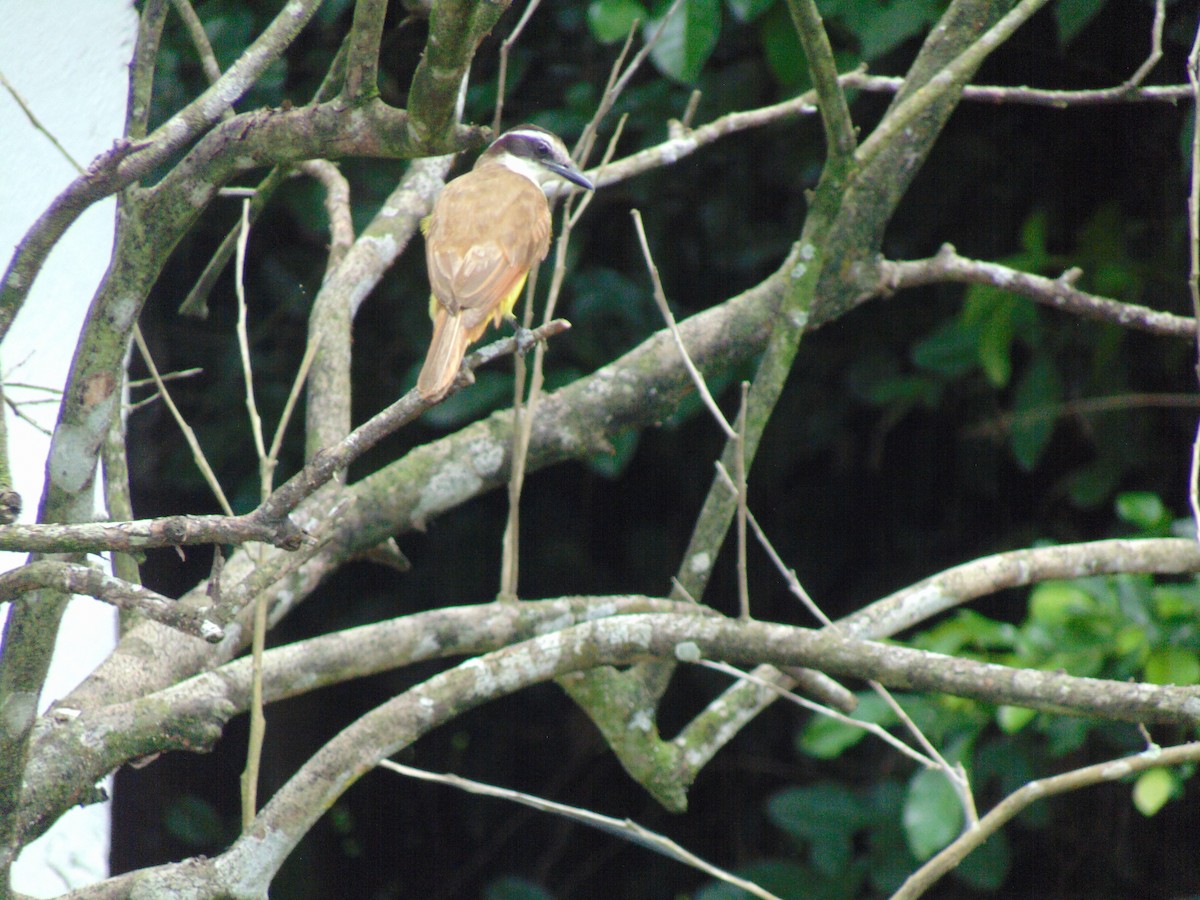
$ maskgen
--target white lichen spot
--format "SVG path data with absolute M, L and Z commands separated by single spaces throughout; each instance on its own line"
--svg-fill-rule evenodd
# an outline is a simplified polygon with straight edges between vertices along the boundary
M 505 448 L 498 443 L 490 440 L 471 441 L 466 447 L 468 458 L 472 461 L 475 471 L 485 477 L 492 476 L 499 472 L 504 459 Z
M 574 617 L 565 613 L 558 616 L 554 616 L 547 619 L 538 624 L 536 632 L 540 634 L 548 634 L 560 631 L 575 624 Z
M 64 424 L 59 427 L 54 440 L 48 467 L 50 478 L 58 486 L 69 492 L 78 492 L 95 472 L 96 458 L 91 449 L 90 433 L 85 427 Z
M 649 711 L 643 710 L 639 710 L 628 720 L 628 728 L 648 733 L 652 730 L 654 723 L 653 717 Z
M 196 208 L 202 208 L 208 203 L 213 194 L 213 186 L 206 182 L 201 181 L 194 184 L 188 194 L 188 202 Z
M 711 556 L 706 552 L 701 552 L 694 555 L 689 562 L 689 569 L 694 573 L 700 574 L 708 571 L 711 566 Z
M 304 12 L 304 4 L 298 0 L 292 0 L 285 8 L 286 14 L 293 17 L 300 17 Z
M 114 326 L 121 331 L 125 331 L 138 315 L 141 309 L 141 305 L 137 297 L 131 294 L 122 294 L 113 301 L 109 308 Z
M 243 835 L 231 849 L 212 860 L 212 864 L 217 873 L 216 881 L 228 896 L 239 897 L 266 897 L 272 876 L 290 849 L 292 840 L 284 830 L 270 829 L 261 837 L 252 833 Z
M 790 272 L 790 277 L 794 280 L 799 280 L 804 276 L 807 271 L 807 265 L 803 263 L 797 263 Z
M 425 709 L 431 709 L 436 705 L 435 701 L 429 697 L 423 696 L 418 699 L 418 704 Z
M 602 619 L 616 614 L 618 610 L 617 604 L 609 600 L 604 600 L 589 604 L 586 615 L 588 619 Z
M 211 643 L 219 641 L 223 636 L 224 632 L 220 626 L 213 622 L 206 620 L 201 623 L 199 628 L 200 636 L 205 640 Z
M 694 152 L 698 146 L 695 138 L 684 138 L 665 142 L 660 151 L 660 157 L 665 164 L 673 164 Z
M 1020 670 L 1013 675 L 1012 686 L 1015 691 L 1023 694 L 1035 692 L 1040 686 L 1042 673 L 1025 670 Z
M 798 329 L 804 328 L 808 322 L 808 314 L 806 310 L 796 309 L 791 312 L 789 317 L 792 326 Z
M 800 250 L 800 256 L 802 260 L 810 261 L 815 258 L 816 253 L 815 246 L 810 243 L 805 243 Z
M 414 520 L 421 521 L 479 492 L 483 485 L 483 481 L 472 466 L 461 460 L 451 460 L 447 459 L 440 470 L 434 473 L 429 479 L 422 490 L 417 504 L 412 516 Z
M 371 235 L 364 235 L 359 238 L 359 243 L 371 249 L 378 258 L 386 260 L 394 259 L 398 252 L 398 247 L 395 235 L 387 232 L 381 234 Z
M 694 642 L 689 641 L 685 641 L 677 644 L 674 649 L 676 658 L 683 662 L 695 663 L 699 661 L 702 657 L 700 649 Z
M 0 724 L 3 728 L 6 736 L 13 738 L 27 730 L 30 726 L 36 713 L 36 705 L 37 695 L 33 692 L 14 692 L 8 696 L 0 707 Z

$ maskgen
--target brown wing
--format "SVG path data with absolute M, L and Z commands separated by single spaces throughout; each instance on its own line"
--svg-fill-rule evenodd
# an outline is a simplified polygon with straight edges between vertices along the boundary
M 487 165 L 460 176 L 445 187 L 434 206 L 426 237 L 427 268 L 433 296 L 452 314 L 462 310 L 469 330 L 494 315 L 500 303 L 515 289 L 533 265 L 546 257 L 549 248 L 550 222 L 549 208 L 543 192 L 528 179 L 499 165 Z

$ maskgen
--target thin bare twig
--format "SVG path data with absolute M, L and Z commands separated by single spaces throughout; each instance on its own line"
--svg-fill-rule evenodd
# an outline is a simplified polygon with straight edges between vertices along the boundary
M 779 900 L 779 898 L 755 884 L 728 872 L 697 857 L 666 836 L 649 830 L 628 819 L 620 820 L 577 807 L 562 804 L 522 792 L 496 787 L 450 774 L 440 774 L 410 767 L 386 759 L 379 761 L 378 766 L 406 776 L 447 785 L 475 794 L 507 800 L 563 817 L 625 839 L 703 872 L 708 875 L 735 886 L 763 900 Z
M 1200 760 L 1200 742 L 1165 748 L 1154 746 L 1138 754 L 1107 762 L 1081 768 L 1052 777 L 1031 781 L 1007 797 L 982 818 L 976 826 L 969 829 L 910 876 L 896 893 L 892 895 L 892 900 L 911 900 L 920 896 L 940 878 L 955 867 L 972 851 L 1024 809 L 1035 801 L 1066 792 L 1115 781 L 1151 768 L 1179 765 Z
M 750 382 L 744 380 L 741 385 L 741 397 L 736 424 L 735 475 L 735 486 L 737 494 L 736 537 L 737 562 L 736 560 L 740 616 L 744 620 L 751 619 L 747 561 L 747 524 L 748 508 L 747 497 L 746 442 L 746 422 L 748 410 Z
M 859 728 L 875 736 L 927 769 L 935 770 L 943 768 L 933 756 L 924 755 L 876 723 L 854 718 L 828 706 L 815 702 L 786 689 L 780 685 L 758 675 L 721 662 L 705 659 L 696 659 L 694 663 L 726 674 L 734 678 L 747 681 L 777 693 L 779 697 L 811 711 L 850 726 Z
M 1191 175 L 1189 196 L 1187 204 L 1190 257 L 1190 265 L 1188 282 L 1195 322 L 1195 337 L 1198 353 L 1196 368 L 1197 377 L 1200 378 L 1200 127 L 1194 127 L 1191 148 Z M 1196 529 L 1196 538 L 1200 541 L 1200 423 L 1193 443 L 1189 480 L 1189 500 Z M 1187 78 L 1192 89 L 1194 110 L 1200 110 L 1200 27 L 1198 27 L 1192 48 L 1187 59 Z
M 245 256 L 250 229 L 249 220 L 249 200 L 245 199 L 242 205 L 241 227 L 235 260 L 235 291 L 237 299 L 238 313 L 236 331 L 245 388 L 244 398 L 259 464 L 260 486 L 260 500 L 265 501 L 270 494 L 273 474 L 273 464 L 267 454 L 263 435 L 262 420 L 257 408 L 253 384 L 253 374 L 247 326 L 248 312 L 244 284 Z
M 1061 309 L 1075 315 L 1163 336 L 1192 338 L 1196 333 L 1196 320 L 1087 293 L 1073 286 L 1082 273 L 1072 268 L 1054 280 L 999 264 L 961 257 L 952 245 L 947 243 L 942 246 L 934 257 L 915 261 L 881 261 L 878 284 L 860 299 L 904 288 L 944 282 L 956 282 L 987 285 L 1027 297 L 1039 303 Z
M 134 340 L 160 395 L 180 428 L 192 452 L 193 459 L 226 516 L 233 516 L 233 511 L 200 445 L 197 437 L 175 404 L 155 364 L 138 326 L 133 327 Z
M 212 642 L 221 640 L 225 634 L 220 624 L 212 620 L 205 610 L 184 606 L 172 599 L 134 583 L 109 575 L 92 566 L 55 560 L 41 560 L 0 574 L 0 602 L 9 602 L 30 591 L 49 588 L 67 593 L 90 596 L 124 610 L 132 611 L 179 631 Z
M 45 127 L 32 111 L 32 109 L 24 98 L 0 71 L 0 86 L 4 87 L 28 119 L 33 128 L 44 135 L 75 170 L 82 175 L 85 170 L 59 141 L 49 129 Z
M 666 324 L 682 360 L 684 366 L 696 389 L 701 400 L 727 437 L 732 440 L 737 439 L 738 433 L 725 417 L 712 395 L 703 376 L 696 367 L 683 342 L 677 323 L 666 298 L 657 267 L 653 260 L 639 209 L 630 210 L 646 267 L 651 279 L 654 299 Z
M 499 55 L 499 69 L 497 83 L 497 97 L 493 117 L 492 130 L 494 135 L 499 135 L 501 127 L 506 88 L 507 73 L 509 56 L 511 49 L 519 39 L 525 27 L 540 5 L 541 0 L 530 0 L 512 31 L 501 43 Z
M 1162 38 L 1165 21 L 1165 0 L 1156 0 L 1154 17 L 1151 30 L 1151 49 L 1146 59 L 1123 85 L 1127 89 L 1137 88 L 1145 78 L 1161 59 L 1162 55 Z
M 172 0 L 172 5 L 182 21 L 196 51 L 206 78 L 210 84 L 215 83 L 221 76 L 221 70 L 203 24 L 188 0 Z M 232 110 L 226 110 L 226 115 L 232 114 Z

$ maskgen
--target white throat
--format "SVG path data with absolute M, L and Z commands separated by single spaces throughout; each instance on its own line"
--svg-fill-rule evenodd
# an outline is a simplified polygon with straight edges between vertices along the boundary
M 540 188 L 544 188 L 547 183 L 559 177 L 535 161 L 514 155 L 510 153 L 502 153 L 496 161 L 500 165 L 528 179 Z

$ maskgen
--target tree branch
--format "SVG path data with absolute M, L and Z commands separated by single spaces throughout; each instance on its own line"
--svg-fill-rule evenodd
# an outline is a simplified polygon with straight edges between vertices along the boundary
M 636 614 L 581 624 L 477 657 L 433 677 L 359 718 L 313 755 L 265 806 L 251 827 L 221 856 L 137 872 L 73 895 L 78 898 L 108 896 L 112 888 L 157 895 L 201 889 L 201 896 L 261 897 L 276 871 L 300 840 L 342 793 L 383 759 L 404 748 L 434 728 L 486 702 L 553 678 L 603 665 L 625 665 L 643 658 L 709 658 L 744 664 L 767 659 L 777 665 L 814 666 L 830 673 L 872 678 L 895 688 L 943 691 L 993 702 L 1077 714 L 1095 714 L 1126 721 L 1172 721 L 1190 725 L 1200 723 L 1200 698 L 1193 689 L 1124 683 L 1009 668 L 861 641 L 781 625 L 692 616 Z
M 22 594 L 41 588 L 49 588 L 67 594 L 80 594 L 93 597 L 125 610 L 133 611 L 184 633 L 212 642 L 222 639 L 225 633 L 220 625 L 198 612 L 181 607 L 171 599 L 141 586 L 108 575 L 94 567 L 44 559 L 0 574 L 0 603 L 13 601 Z
M 1074 315 L 1159 335 L 1189 339 L 1195 336 L 1196 324 L 1192 318 L 1154 310 L 1143 306 L 1121 302 L 1080 291 L 1073 285 L 1082 272 L 1074 268 L 1053 280 L 998 264 L 960 257 L 952 245 L 944 244 L 935 257 L 914 261 L 880 261 L 878 269 L 879 280 L 876 289 L 860 299 L 905 288 L 948 282 L 986 285 L 1025 296 L 1039 303 L 1061 309 Z

